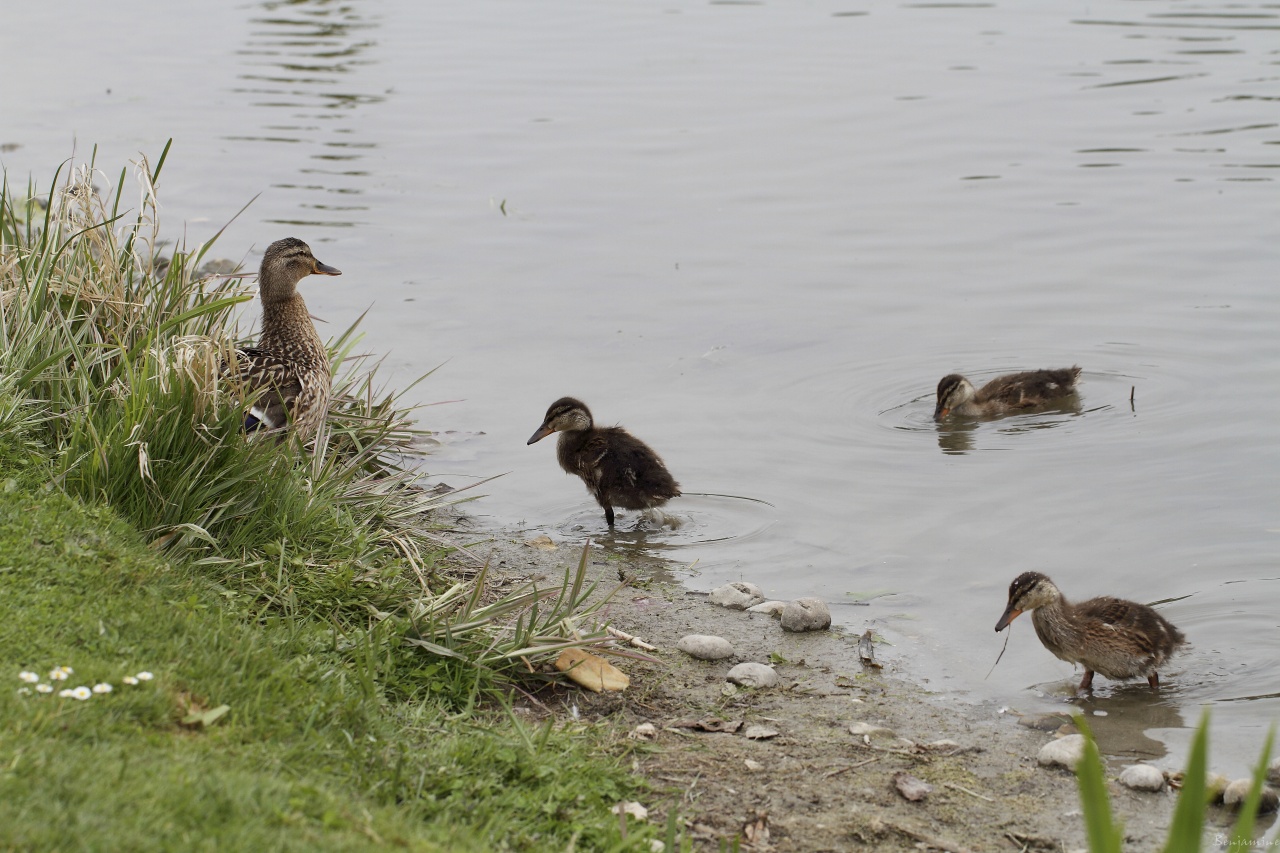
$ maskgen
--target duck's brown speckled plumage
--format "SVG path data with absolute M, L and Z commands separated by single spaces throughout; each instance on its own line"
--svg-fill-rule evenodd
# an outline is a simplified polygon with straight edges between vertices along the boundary
M 298 282 L 309 274 L 340 275 L 340 271 L 316 260 L 307 244 L 296 238 L 285 238 L 271 244 L 264 255 L 259 274 L 259 288 L 263 311 L 262 332 L 257 346 L 238 350 L 239 377 L 250 390 L 262 392 L 246 420 L 246 431 L 276 431 L 290 425 L 298 436 L 305 440 L 315 432 L 326 417 L 331 385 L 331 369 L 326 349 L 296 288 Z
M 966 378 L 958 374 L 951 374 L 940 380 L 937 389 L 937 402 L 934 414 L 936 420 L 951 414 L 973 417 L 999 415 L 1044 407 L 1073 394 L 1081 371 L 1081 367 L 1075 366 L 1071 368 L 1034 370 L 996 377 L 977 390 Z
M 614 526 L 614 506 L 630 509 L 646 509 L 660 506 L 681 494 L 680 488 L 656 452 L 621 427 L 595 427 L 590 411 L 583 402 L 565 396 L 550 406 L 542 424 L 527 443 L 531 444 L 554 432 L 560 432 L 557 448 L 557 458 L 562 469 L 581 478 L 605 512 L 608 525 Z
M 1048 577 L 1038 572 L 1025 572 L 1011 583 L 1007 608 L 995 627 L 1000 632 L 1024 610 L 1033 610 L 1032 621 L 1041 643 L 1058 658 L 1083 666 L 1086 670 L 1079 689 L 1090 690 L 1095 671 L 1115 681 L 1145 676 L 1153 689 L 1159 686 L 1158 670 L 1173 653 L 1186 643 L 1183 633 L 1149 606 L 1108 596 L 1097 597 L 1077 604 L 1069 603 Z

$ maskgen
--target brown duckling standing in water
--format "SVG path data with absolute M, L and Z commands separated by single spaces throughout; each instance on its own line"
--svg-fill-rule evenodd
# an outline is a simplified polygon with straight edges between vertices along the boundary
M 938 384 L 934 419 L 938 420 L 950 414 L 972 417 L 1001 415 L 1044 407 L 1074 393 L 1081 370 L 1078 366 L 1064 369 L 1043 369 L 1000 376 L 988 382 L 978 391 L 965 377 L 958 374 L 946 375 Z
M 681 494 L 679 484 L 674 480 L 660 457 L 647 445 L 620 427 L 595 427 L 591 413 L 581 401 L 565 396 L 552 404 L 547 411 L 543 422 L 526 444 L 532 444 L 553 433 L 558 432 L 557 458 L 562 469 L 581 478 L 605 512 L 606 521 L 611 528 L 615 521 L 614 506 L 637 510 L 658 507 Z
M 1182 632 L 1149 606 L 1107 596 L 1098 597 L 1076 604 L 1069 603 L 1050 579 L 1039 572 L 1024 572 L 1010 584 L 1007 607 L 994 628 L 999 633 L 1024 611 L 1031 609 L 1034 628 L 1043 645 L 1059 659 L 1083 666 L 1085 671 L 1079 690 L 1090 691 L 1095 671 L 1115 681 L 1145 676 L 1153 690 L 1159 687 L 1158 668 L 1187 641 Z
M 240 379 L 250 391 L 262 392 L 245 417 L 245 432 L 278 432 L 291 425 L 295 433 L 306 441 L 326 419 L 331 387 L 331 367 L 326 348 L 296 287 L 300 279 L 313 274 L 332 276 L 342 275 L 340 271 L 315 259 L 308 245 L 298 238 L 285 238 L 272 243 L 265 252 L 258 277 L 263 316 L 261 334 L 257 346 L 237 350 L 237 371 Z

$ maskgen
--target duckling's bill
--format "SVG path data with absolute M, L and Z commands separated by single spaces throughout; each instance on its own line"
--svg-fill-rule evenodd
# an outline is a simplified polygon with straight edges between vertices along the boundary
M 313 269 L 313 273 L 332 276 L 338 276 L 342 274 L 341 271 L 336 268 L 323 263 L 316 260 Z
M 556 431 L 545 424 L 537 429 L 527 442 L 528 446 L 555 432 Z
M 1015 608 L 1011 605 L 1006 610 L 1000 618 L 995 627 L 995 631 L 999 632 L 1005 629 L 1016 617 L 1020 615 L 1023 611 Z

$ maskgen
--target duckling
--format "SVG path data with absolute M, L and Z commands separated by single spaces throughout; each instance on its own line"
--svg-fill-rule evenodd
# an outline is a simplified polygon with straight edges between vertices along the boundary
M 1033 610 L 1033 625 L 1042 644 L 1058 658 L 1085 667 L 1079 690 L 1090 691 L 1095 671 L 1114 681 L 1145 676 L 1153 690 L 1159 687 L 1158 668 L 1186 642 L 1183 633 L 1149 606 L 1108 596 L 1097 597 L 1074 605 L 1067 601 L 1049 577 L 1037 572 L 1024 572 L 1011 583 L 1007 607 L 994 628 L 1000 632 L 1025 610 Z
M 563 397 L 550 406 L 541 425 L 526 443 L 530 445 L 555 432 L 560 432 L 557 449 L 557 458 L 562 469 L 581 478 L 605 512 L 607 524 L 613 528 L 615 520 L 614 506 L 630 509 L 647 509 L 660 506 L 681 494 L 679 484 L 674 480 L 660 457 L 647 445 L 620 427 L 595 428 L 592 416 L 585 404 L 571 397 Z
M 244 427 L 247 433 L 282 430 L 291 423 L 295 432 L 304 440 L 310 437 L 325 419 L 331 387 L 331 369 L 327 351 L 296 288 L 298 281 L 310 274 L 337 276 L 340 270 L 317 261 L 306 243 L 296 238 L 285 238 L 272 243 L 266 250 L 259 271 L 259 288 L 263 314 L 261 335 L 257 347 L 237 349 L 239 378 L 250 390 L 262 392 L 247 414 Z
M 978 390 L 964 377 L 958 374 L 946 375 L 938 384 L 934 419 L 938 420 L 952 413 L 964 416 L 989 416 L 1042 407 L 1073 393 L 1081 371 L 1079 366 L 1066 369 L 1046 369 L 1023 372 L 1001 376 L 991 380 Z

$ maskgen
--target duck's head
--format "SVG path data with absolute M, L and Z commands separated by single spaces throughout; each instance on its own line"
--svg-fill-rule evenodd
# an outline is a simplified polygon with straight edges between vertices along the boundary
M 259 287 L 263 301 L 283 301 L 293 296 L 298 281 L 311 274 L 318 274 L 336 276 L 341 274 L 340 270 L 319 262 L 313 255 L 308 245 L 300 239 L 290 237 L 275 241 L 267 248 L 262 261 L 259 274 Z
M 1007 607 L 994 628 L 997 632 L 1001 631 L 1023 612 L 1045 606 L 1061 598 L 1061 593 L 1051 580 L 1045 575 L 1039 572 L 1029 571 L 1018 576 L 1010 585 Z
M 934 414 L 935 420 L 943 418 L 953 409 L 972 399 L 976 393 L 973 385 L 964 377 L 958 374 L 950 374 L 941 379 L 937 388 L 937 401 Z
M 547 411 L 542 424 L 526 443 L 532 444 L 555 432 L 587 430 L 593 428 L 593 419 L 585 404 L 575 398 L 564 397 L 552 404 Z

